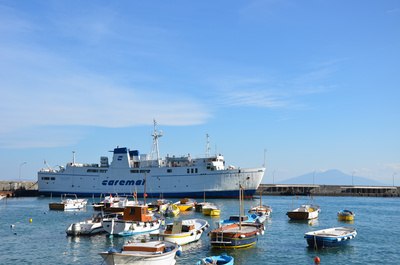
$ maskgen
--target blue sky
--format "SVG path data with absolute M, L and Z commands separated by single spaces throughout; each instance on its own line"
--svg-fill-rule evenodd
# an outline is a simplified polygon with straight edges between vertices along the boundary
M 153 122 L 155 118 L 164 135 L 159 141 L 161 155 L 204 155 L 206 151 L 206 133 L 210 135 L 211 152 L 223 153 L 228 164 L 243 168 L 262 166 L 266 147 L 267 170 L 262 183 L 276 182 L 311 172 L 333 169 L 391 184 L 395 172 L 396 185 L 400 185 L 400 85 L 400 1 L 123 1 L 0 1 L 0 138 L 1 180 L 19 179 L 36 180 L 38 170 L 44 166 L 43 159 L 53 168 L 71 161 L 75 150 L 77 163 L 96 163 L 116 146 L 126 146 L 144 153 L 151 153 Z

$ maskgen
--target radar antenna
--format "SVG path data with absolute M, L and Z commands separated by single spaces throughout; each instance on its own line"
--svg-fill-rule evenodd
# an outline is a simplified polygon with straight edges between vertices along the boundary
M 157 123 L 155 119 L 153 119 L 154 123 L 154 133 L 152 134 L 154 142 L 153 141 L 153 145 L 151 155 L 152 160 L 156 159 L 154 157 L 155 153 L 157 156 L 157 163 L 159 163 L 159 155 L 158 138 L 163 136 L 162 131 L 160 131 L 157 135 L 157 131 L 156 127 Z

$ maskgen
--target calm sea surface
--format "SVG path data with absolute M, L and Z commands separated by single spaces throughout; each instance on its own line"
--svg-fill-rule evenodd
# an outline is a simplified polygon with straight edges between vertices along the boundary
M 266 230 L 264 235 L 260 236 L 256 245 L 248 249 L 232 250 L 221 250 L 211 249 L 207 235 L 210 230 L 216 227 L 216 222 L 222 219 L 226 219 L 233 214 L 238 214 L 238 201 L 234 199 L 211 199 L 207 200 L 220 205 L 222 209 L 220 218 L 205 217 L 201 213 L 193 212 L 182 214 L 176 218 L 167 219 L 166 223 L 181 219 L 201 218 L 207 220 L 211 226 L 203 235 L 200 241 L 184 246 L 182 256 L 177 258 L 177 265 L 194 264 L 201 258 L 212 255 L 218 255 L 225 252 L 235 258 L 235 264 L 314 264 L 314 258 L 318 256 L 323 264 L 400 264 L 400 198 L 344 197 L 315 197 L 316 204 L 322 208 L 318 219 L 310 221 L 299 222 L 289 221 L 286 213 L 292 206 L 292 199 L 295 207 L 306 203 L 307 199 L 301 197 L 297 199 L 293 197 L 265 196 L 262 201 L 271 206 L 273 210 L 271 217 L 265 222 Z M 102 258 L 96 253 L 112 249 L 120 249 L 131 237 L 119 237 L 109 238 L 104 234 L 88 237 L 66 237 L 65 229 L 71 224 L 93 215 L 90 207 L 82 211 L 72 211 L 64 212 L 50 211 L 48 207 L 51 198 L 15 198 L 0 202 L 0 232 L 1 236 L 0 253 L 0 264 L 102 264 Z M 357 237 L 351 241 L 349 245 L 341 248 L 326 250 L 314 250 L 308 248 L 304 236 L 305 232 L 339 226 L 350 226 L 356 228 L 358 233 Z M 336 215 L 338 211 L 344 209 L 355 211 L 356 217 L 354 223 L 345 223 L 338 220 Z M 244 202 L 246 209 L 258 204 L 259 200 L 248 200 Z M 53 198 L 52 202 L 57 202 L 61 198 Z M 89 198 L 90 203 L 93 199 Z

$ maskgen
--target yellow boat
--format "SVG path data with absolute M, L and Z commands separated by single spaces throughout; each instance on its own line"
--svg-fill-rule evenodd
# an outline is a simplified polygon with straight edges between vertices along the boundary
M 196 202 L 195 200 L 186 198 L 185 199 L 181 199 L 181 200 L 173 204 L 177 206 L 179 206 L 178 207 L 181 213 L 182 212 L 187 211 L 194 210 Z
M 355 215 L 352 211 L 346 210 L 341 210 L 343 211 L 339 211 L 337 215 L 338 215 L 338 219 L 344 221 L 353 221 L 355 216 Z
M 204 206 L 203 205 L 202 211 L 203 215 L 210 216 L 220 216 L 221 209 L 217 206 L 213 204 L 209 204 Z

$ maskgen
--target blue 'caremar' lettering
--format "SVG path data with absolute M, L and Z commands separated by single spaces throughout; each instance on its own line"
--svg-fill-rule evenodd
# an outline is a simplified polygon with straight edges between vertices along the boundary
M 107 186 L 107 185 L 110 186 L 120 185 L 121 186 L 136 186 L 143 185 L 145 184 L 145 180 L 110 180 L 103 180 L 102 183 L 102 185 Z

